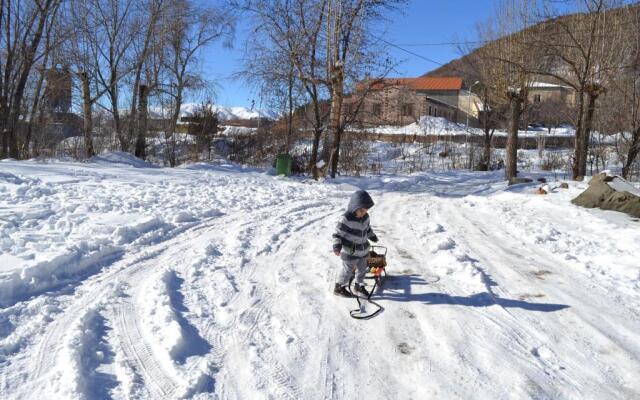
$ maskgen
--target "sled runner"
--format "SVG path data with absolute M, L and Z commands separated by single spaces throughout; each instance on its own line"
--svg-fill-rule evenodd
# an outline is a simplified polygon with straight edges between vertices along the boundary
M 355 274 L 352 274 L 348 287 L 354 298 L 355 297 L 358 304 L 358 308 L 350 311 L 351 317 L 355 319 L 370 319 L 382 312 L 385 308 L 370 299 L 377 287 L 381 291 L 383 282 L 387 275 L 386 270 L 387 265 L 386 260 L 387 248 L 383 246 L 371 246 L 369 254 L 367 258 L 367 263 L 369 268 L 369 272 L 374 280 L 374 284 L 367 297 L 358 296 L 352 288 L 352 284 Z M 372 312 L 367 312 L 366 307 L 367 304 L 373 305 L 376 309 Z

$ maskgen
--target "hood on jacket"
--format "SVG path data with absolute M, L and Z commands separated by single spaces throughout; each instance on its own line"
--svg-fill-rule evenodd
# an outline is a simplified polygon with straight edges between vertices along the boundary
M 373 200 L 367 192 L 363 190 L 359 190 L 352 194 L 347 209 L 348 212 L 354 213 L 357 209 L 361 208 L 365 208 L 370 209 L 374 204 Z

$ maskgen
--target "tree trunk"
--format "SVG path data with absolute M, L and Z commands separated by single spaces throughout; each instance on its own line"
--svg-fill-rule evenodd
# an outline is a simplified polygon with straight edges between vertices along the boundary
M 318 160 L 318 156 L 319 144 L 321 136 L 323 131 L 322 124 L 322 120 L 320 106 L 315 85 L 310 92 L 313 106 L 314 118 L 314 134 L 313 138 L 311 156 L 308 168 L 312 173 L 314 180 L 318 180 L 319 176 L 319 171 L 317 166 Z
M 522 99 L 519 93 L 509 93 L 510 107 L 510 112 L 508 126 L 508 134 L 506 148 L 505 179 L 510 180 L 517 176 L 517 153 L 518 127 L 520 118 Z
M 587 92 L 588 98 L 588 105 L 583 126 L 583 139 L 581 142 L 582 147 L 581 152 L 582 157 L 580 161 L 578 172 L 578 177 L 583 177 L 586 175 L 587 157 L 589 145 L 589 139 L 592 127 L 593 119 L 595 112 L 597 98 L 599 97 L 601 88 L 597 86 Z
M 293 134 L 293 99 L 294 71 L 294 67 L 291 63 L 290 67 L 288 79 L 288 107 L 287 130 L 287 135 L 285 145 L 285 149 L 284 153 L 289 154 L 290 147 Z
M 578 113 L 576 122 L 576 126 L 574 150 L 574 163 L 572 167 L 573 180 L 578 180 L 582 177 L 584 177 L 584 170 L 586 170 L 586 154 L 583 154 L 586 141 L 584 137 L 583 121 L 584 107 L 584 92 L 582 88 L 577 94 L 578 102 Z M 583 173 L 580 175 L 580 166 L 583 161 L 584 163 Z
M 144 160 L 146 156 L 146 138 L 148 126 L 147 123 L 147 110 L 148 88 L 146 85 L 139 85 L 139 100 L 137 116 L 137 134 L 135 152 L 135 156 Z
M 483 148 L 483 157 L 478 169 L 481 171 L 488 171 L 489 169 L 491 153 L 491 141 L 493 134 L 493 129 L 490 129 L 489 124 L 489 116 L 488 112 L 485 106 L 485 110 L 483 110 L 482 119 L 482 125 L 484 133 Z M 488 101 L 486 95 L 486 88 L 485 90 L 484 104 L 486 105 Z
M 175 132 L 180 114 L 181 105 L 182 101 L 182 90 L 183 84 L 181 80 L 176 86 L 178 87 L 178 91 L 175 98 L 175 104 L 173 113 L 170 121 L 169 122 L 169 128 L 166 137 L 169 142 L 168 145 L 168 155 L 169 163 L 171 167 L 175 167 L 177 165 L 176 148 L 177 145 L 175 136 Z
M 312 146 L 311 156 L 309 164 L 309 168 L 312 173 L 314 180 L 318 180 L 319 176 L 319 173 L 317 165 L 318 161 L 318 151 L 320 138 L 323 130 L 316 127 L 314 130 L 314 135 L 313 139 Z
M 484 141 L 483 146 L 483 159 L 479 169 L 481 171 L 488 171 L 489 169 L 491 157 L 491 143 L 493 132 L 489 132 L 485 131 Z
M 88 160 L 95 155 L 93 144 L 92 133 L 93 126 L 92 121 L 92 104 L 89 79 L 86 72 L 81 72 L 80 76 L 82 84 L 83 106 L 84 128 L 84 133 L 85 155 Z
M 330 115 L 330 128 L 333 134 L 333 142 L 330 157 L 330 167 L 331 169 L 330 176 L 335 179 L 338 167 L 340 145 L 343 127 L 341 121 L 343 94 L 344 72 L 341 64 L 333 67 L 332 80 L 332 93 Z
M 39 112 L 40 100 L 40 96 L 43 84 L 45 74 L 41 73 L 36 86 L 33 102 L 30 114 L 30 118 L 28 123 L 27 130 L 22 150 L 23 155 L 25 158 L 29 158 L 31 138 L 32 138 L 33 126 L 36 120 L 39 120 L 34 116 Z M 45 54 L 45 60 L 43 63 L 43 72 L 46 65 L 48 57 Z
M 629 179 L 631 168 L 635 160 L 640 152 L 640 126 L 634 131 L 631 144 L 629 149 L 627 155 L 624 165 L 622 169 L 622 175 L 624 179 Z

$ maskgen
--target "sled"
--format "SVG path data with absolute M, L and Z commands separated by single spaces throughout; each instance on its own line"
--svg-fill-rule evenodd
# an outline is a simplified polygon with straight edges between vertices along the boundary
M 374 280 L 374 286 L 381 290 L 383 282 L 387 275 L 386 270 L 387 263 L 386 260 L 387 248 L 383 246 L 371 246 L 367 260 L 368 265 L 371 276 Z
M 385 309 L 376 302 L 371 300 L 371 297 L 376 289 L 381 290 L 383 282 L 387 275 L 386 270 L 387 265 L 386 260 L 387 248 L 383 246 L 371 246 L 367 260 L 370 276 L 375 280 L 368 297 L 363 297 L 357 296 L 351 288 L 351 285 L 355 275 L 353 274 L 349 282 L 349 290 L 356 299 L 359 307 L 350 311 L 350 316 L 355 319 L 361 319 L 366 320 L 374 317 L 383 311 Z M 367 312 L 366 307 L 367 304 L 373 305 L 376 309 L 372 312 Z

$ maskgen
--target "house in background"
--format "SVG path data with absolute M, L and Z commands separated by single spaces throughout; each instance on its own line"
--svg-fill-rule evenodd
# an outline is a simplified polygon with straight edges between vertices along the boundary
M 46 81 L 42 104 L 39 115 L 39 121 L 47 137 L 53 141 L 57 141 L 76 136 L 82 136 L 83 132 L 83 119 L 78 115 L 72 112 L 72 98 L 73 78 L 68 66 L 62 66 L 58 65 L 50 69 L 44 70 Z
M 572 87 L 555 83 L 551 83 L 539 81 L 535 81 L 528 84 L 528 102 L 533 105 L 543 103 L 547 101 L 561 102 L 562 103 L 569 107 L 574 107 L 576 99 L 575 91 Z
M 389 125 L 407 125 L 418 121 L 425 116 L 442 117 L 454 122 L 464 123 L 477 120 L 480 100 L 477 96 L 463 89 L 463 80 L 459 77 L 421 77 L 417 78 L 386 78 L 357 83 L 355 92 L 344 100 L 345 114 L 352 120 L 364 126 Z

